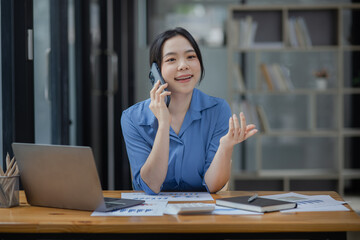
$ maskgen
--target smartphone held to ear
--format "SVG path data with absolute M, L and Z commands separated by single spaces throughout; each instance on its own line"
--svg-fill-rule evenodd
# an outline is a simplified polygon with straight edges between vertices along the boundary
M 151 70 L 149 76 L 150 82 L 151 80 L 152 85 L 154 85 L 156 81 L 160 80 L 161 85 L 164 84 L 165 84 L 165 82 L 161 75 L 160 70 L 157 64 L 154 62 L 152 65 Z M 171 99 L 169 95 L 168 95 L 166 96 L 165 97 L 165 102 L 167 106 L 168 107 L 170 103 L 170 99 Z M 169 91 L 166 89 L 165 87 L 165 91 Z

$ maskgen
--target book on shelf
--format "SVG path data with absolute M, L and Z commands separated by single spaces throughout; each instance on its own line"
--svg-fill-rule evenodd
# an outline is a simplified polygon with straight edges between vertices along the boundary
M 290 73 L 289 69 L 284 66 L 281 65 L 276 63 L 272 64 L 263 64 L 259 65 L 264 79 L 267 86 L 270 91 L 274 90 L 285 91 L 293 90 L 294 86 L 292 82 L 290 77 Z
M 276 64 L 272 64 L 270 65 L 266 65 L 267 71 L 269 72 L 271 81 L 272 81 L 273 86 L 275 90 L 279 90 L 283 91 L 286 90 L 286 86 L 285 85 L 282 77 L 282 73 L 279 70 L 279 69 Z
M 254 21 L 252 17 L 248 15 L 249 16 L 247 16 L 239 21 L 239 46 L 241 48 L 245 48 L 250 47 L 253 45 L 256 33 L 257 27 L 257 22 Z
M 239 30 L 239 22 L 233 19 L 230 19 L 228 22 L 228 32 L 235 33 L 237 33 Z M 238 47 L 239 41 L 239 34 L 235 34 L 231 37 L 233 38 L 228 39 L 228 44 L 234 46 Z
M 272 82 L 271 77 L 266 64 L 260 64 L 260 68 L 263 76 L 268 87 L 268 89 L 272 91 L 274 88 Z
M 239 197 L 234 197 L 217 199 L 216 201 L 216 205 L 245 210 L 256 212 L 270 212 L 283 210 L 295 208 L 297 207 L 297 203 L 295 202 L 284 201 L 280 200 L 270 199 L 259 197 L 255 198 L 254 200 L 249 202 L 249 198 L 252 196 L 237 196 Z
M 290 46 L 294 47 L 298 47 L 307 48 L 312 46 L 312 43 L 308 28 L 304 19 L 305 18 L 299 17 L 290 17 L 288 20 L 288 35 Z
M 241 67 L 237 65 L 234 65 L 233 71 L 234 77 L 236 81 L 238 90 L 242 92 L 246 90 L 245 84 L 243 76 L 241 69 Z
M 293 18 L 289 18 L 287 23 L 288 25 L 288 35 L 290 46 L 294 47 L 298 47 L 299 45 L 296 35 L 295 26 L 295 18 L 291 17 Z
M 312 42 L 310 36 L 308 28 L 305 22 L 304 18 L 300 17 L 297 20 L 297 21 L 300 26 L 301 31 L 303 39 L 304 39 L 304 47 L 310 47 L 312 46 Z
M 270 126 L 267 119 L 265 112 L 262 106 L 257 104 L 256 109 L 259 119 L 261 130 L 264 132 L 269 132 L 270 130 Z
M 295 88 L 294 84 L 293 83 L 290 76 L 290 70 L 289 68 L 284 66 L 285 65 L 279 65 L 279 66 L 281 70 L 282 76 L 285 82 L 287 90 L 294 90 Z

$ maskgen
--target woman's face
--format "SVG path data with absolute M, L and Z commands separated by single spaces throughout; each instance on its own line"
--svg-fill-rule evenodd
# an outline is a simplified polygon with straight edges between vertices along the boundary
M 201 66 L 198 58 L 194 49 L 188 40 L 184 36 L 178 35 L 174 37 L 167 40 L 163 45 L 162 54 L 163 52 L 162 59 L 161 72 L 164 79 L 169 85 L 167 89 L 173 93 L 171 94 L 182 93 L 191 93 L 200 79 L 201 71 Z

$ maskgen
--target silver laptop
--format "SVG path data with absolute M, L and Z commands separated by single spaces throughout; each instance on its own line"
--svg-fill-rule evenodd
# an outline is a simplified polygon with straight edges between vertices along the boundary
M 20 172 L 20 176 L 27 200 L 30 205 L 72 209 L 82 210 L 111 211 L 137 205 L 145 201 L 119 198 L 104 198 L 92 151 L 89 147 L 50 145 L 13 143 L 12 146 Z

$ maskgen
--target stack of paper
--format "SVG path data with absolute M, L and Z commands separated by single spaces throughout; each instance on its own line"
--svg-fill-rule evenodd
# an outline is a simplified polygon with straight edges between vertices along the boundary
M 338 201 L 334 199 L 328 195 L 304 195 L 291 192 L 290 193 L 280 194 L 274 195 L 262 196 L 263 198 L 276 199 L 280 200 L 296 202 L 297 204 L 297 208 L 288 210 L 280 211 L 283 212 L 307 212 L 330 211 L 349 211 L 349 209 L 342 205 L 347 202 L 342 201 Z

